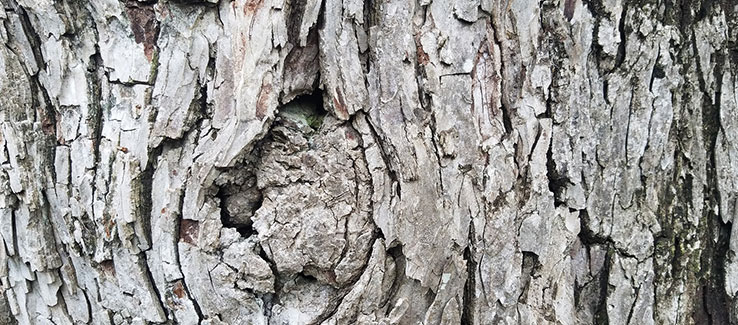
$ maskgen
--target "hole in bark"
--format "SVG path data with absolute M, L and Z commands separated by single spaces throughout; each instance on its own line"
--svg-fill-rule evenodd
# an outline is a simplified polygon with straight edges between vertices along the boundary
M 277 122 L 287 127 L 297 129 L 305 133 L 311 133 L 319 129 L 328 111 L 324 110 L 322 92 L 316 91 L 310 94 L 302 95 L 297 97 L 281 107 L 279 109 Z
M 653 74 L 655 78 L 664 78 L 665 76 L 665 72 L 663 67 L 658 64 L 656 64 L 655 66 L 654 64 Z
M 252 218 L 256 211 L 261 207 L 263 198 L 261 191 L 257 186 L 257 178 L 255 174 L 254 162 L 248 159 L 239 163 L 222 174 L 216 179 L 217 191 L 215 197 L 219 199 L 221 221 L 224 227 L 233 228 L 237 231 L 244 237 L 248 237 L 254 234 Z M 256 152 L 258 156 L 258 148 Z
M 255 186 L 256 179 L 253 176 L 246 182 L 251 181 L 250 186 L 245 186 L 242 184 L 229 184 L 221 188 L 215 196 L 220 199 L 220 205 L 221 221 L 224 227 L 233 228 L 243 237 L 248 237 L 256 233 L 253 227 L 253 222 L 251 218 L 255 212 L 262 205 L 262 197 L 261 193 Z
M 299 273 L 298 276 L 301 277 L 302 280 L 306 282 L 316 282 L 318 281 L 317 278 L 310 274 L 303 272 L 301 273 Z

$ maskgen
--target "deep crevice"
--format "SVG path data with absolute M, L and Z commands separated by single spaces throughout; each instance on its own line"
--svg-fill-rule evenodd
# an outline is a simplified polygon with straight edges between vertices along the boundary
M 569 182 L 567 177 L 559 173 L 556 168 L 556 163 L 553 157 L 553 139 L 551 139 L 549 147 L 546 154 L 547 159 L 546 163 L 547 171 L 548 184 L 549 190 L 553 193 L 554 197 L 554 203 L 555 207 L 562 206 L 565 202 L 565 198 L 564 196 L 566 188 Z
M 399 291 L 402 282 L 405 278 L 405 266 L 406 262 L 401 243 L 395 246 L 391 247 L 388 246 L 387 251 L 387 255 L 393 259 L 395 263 L 395 270 L 396 274 L 392 285 L 387 294 L 387 298 L 382 307 L 392 307 L 387 305 L 392 303 L 392 302 Z M 389 316 L 390 311 L 391 313 L 392 308 L 386 308 L 386 312 L 385 316 Z
M 371 119 L 367 118 L 366 121 L 372 134 L 373 139 L 375 140 L 375 144 L 379 150 L 380 155 L 385 165 L 387 173 L 390 179 L 390 185 L 393 189 L 396 187 L 397 198 L 400 199 L 402 198 L 401 193 L 401 184 L 399 178 L 395 169 L 391 163 L 391 159 L 389 154 L 388 148 L 385 147 L 387 142 L 383 141 L 375 127 L 372 123 Z M 389 246 L 392 243 L 388 243 Z
M 470 223 L 467 247 L 463 250 L 463 256 L 466 261 L 467 277 L 463 290 L 464 293 L 463 298 L 462 312 L 460 321 L 462 325 L 475 324 L 476 292 L 476 280 L 475 276 L 478 264 L 474 257 L 472 250 L 474 247 L 475 230 L 473 220 Z
M 259 257 L 266 262 L 269 266 L 271 271 L 274 276 L 274 293 L 272 294 L 267 293 L 262 296 L 262 300 L 263 300 L 265 304 L 264 308 L 265 316 L 270 319 L 272 306 L 280 303 L 279 294 L 281 292 L 283 285 L 276 265 L 269 257 L 264 249 L 259 244 Z
M 518 302 L 523 304 L 527 304 L 527 295 L 530 287 L 530 283 L 531 279 L 536 278 L 540 276 L 536 276 L 542 266 L 538 255 L 532 252 L 527 251 L 523 251 L 522 254 L 523 255 L 521 267 L 521 285 L 522 289 L 519 297 L 518 298 Z
M 152 289 L 157 298 L 155 302 L 151 302 L 158 304 L 158 306 L 164 313 L 166 318 L 170 312 L 170 310 L 164 306 L 164 301 L 163 297 L 159 291 L 159 289 L 156 285 L 153 274 L 148 266 L 147 260 L 147 256 L 145 252 L 138 253 L 138 257 L 143 265 L 144 265 L 143 269 L 146 275 L 146 281 L 148 282 L 148 286 Z
M 661 79 L 665 77 L 665 73 L 664 68 L 659 62 L 660 60 L 660 54 L 656 59 L 652 70 L 651 77 L 649 83 L 649 91 L 653 92 L 653 84 L 656 78 L 657 79 Z
M 605 325 L 609 324 L 609 319 L 607 311 L 607 299 L 609 295 L 609 281 L 610 269 L 612 261 L 612 255 L 614 251 L 611 247 L 605 246 L 607 250 L 604 263 L 598 275 L 599 277 L 599 297 L 595 311 L 594 320 L 593 318 L 594 324 L 601 325 Z
M 628 6 L 628 2 L 627 0 L 623 2 L 623 6 L 620 17 L 619 21 L 618 30 L 620 39 L 620 43 L 618 45 L 617 53 L 615 59 L 615 63 L 612 70 L 613 71 L 617 69 L 622 65 L 625 60 L 626 54 L 627 36 L 626 32 L 630 32 L 630 26 L 626 29 L 625 21 L 627 17 Z
M 710 93 L 707 88 L 703 68 L 699 60 L 695 60 L 698 75 L 699 87 L 703 94 L 702 99 L 702 127 L 704 135 L 703 144 L 708 153 L 706 161 L 707 184 L 703 193 L 704 209 L 700 224 L 706 246 L 701 254 L 699 278 L 702 278 L 702 285 L 703 295 L 698 295 L 697 300 L 703 300 L 701 304 L 696 304 L 695 308 L 703 308 L 711 324 L 723 324 L 734 323 L 736 316 L 730 312 L 730 299 L 725 289 L 726 272 L 725 267 L 730 251 L 730 224 L 724 224 L 719 210 L 720 194 L 718 187 L 718 177 L 715 157 L 716 153 L 717 137 L 722 126 L 720 118 L 723 71 L 727 56 L 719 52 L 714 55 L 715 67 L 713 71 L 713 76 L 716 82 L 715 94 Z M 693 29 L 692 38 L 692 50 L 697 54 L 696 37 Z M 717 238 L 717 243 L 712 239 Z M 714 95 L 714 105 L 712 100 Z

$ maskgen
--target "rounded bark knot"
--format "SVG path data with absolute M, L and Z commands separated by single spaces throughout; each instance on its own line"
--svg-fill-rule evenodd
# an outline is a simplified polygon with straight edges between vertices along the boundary
M 269 102 L 273 88 L 272 83 L 271 85 L 272 79 L 270 78 L 265 78 L 262 82 L 262 86 L 260 90 L 256 101 L 256 105 L 255 114 L 258 119 L 263 119 L 266 115 L 267 110 L 269 105 Z
M 350 125 L 326 114 L 322 107 L 322 95 L 300 96 L 280 109 L 272 128 L 236 166 L 221 173 L 215 182 L 221 206 L 221 221 L 225 227 L 234 228 L 249 242 L 255 242 L 262 248 L 261 259 L 270 263 L 278 278 L 291 279 L 293 286 L 305 282 L 305 285 L 329 288 L 340 288 L 357 279 L 366 264 L 375 228 L 370 215 L 370 177 L 359 142 L 360 136 Z M 314 281 L 302 281 L 311 277 Z M 266 275 L 259 275 L 266 281 Z

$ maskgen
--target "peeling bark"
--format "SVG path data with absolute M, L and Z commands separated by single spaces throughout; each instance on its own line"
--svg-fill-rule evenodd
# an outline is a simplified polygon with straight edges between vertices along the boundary
M 738 203 L 738 8 L 729 0 L 676 1 L 590 0 L 421 1 L 375 0 L 102 0 L 96 1 L 0 0 L 0 77 L 0 281 L 0 323 L 39 324 L 351 324 L 738 324 L 738 229 L 734 220 Z

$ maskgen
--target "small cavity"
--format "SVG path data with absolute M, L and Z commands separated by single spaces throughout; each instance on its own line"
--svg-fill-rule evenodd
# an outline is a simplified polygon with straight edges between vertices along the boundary
M 299 96 L 281 107 L 279 109 L 277 116 L 277 122 L 283 124 L 288 127 L 296 128 L 304 133 L 311 133 L 318 130 L 322 124 L 327 112 L 324 108 L 323 103 L 322 92 L 317 91 L 310 94 Z

